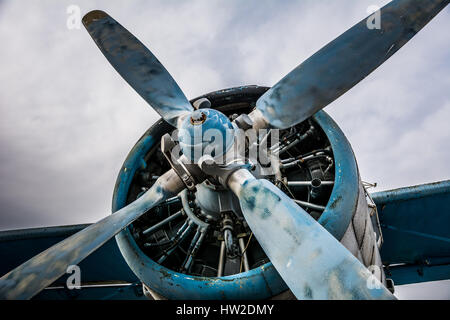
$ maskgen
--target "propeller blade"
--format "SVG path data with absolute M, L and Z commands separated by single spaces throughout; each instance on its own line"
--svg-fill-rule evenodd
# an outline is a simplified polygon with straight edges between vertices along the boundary
M 297 67 L 263 95 L 257 102 L 256 107 L 261 112 L 265 122 L 274 127 L 284 129 L 292 126 L 305 120 L 338 98 L 362 80 L 383 63 L 405 44 L 450 2 L 447 0 L 395 0 L 383 7 L 380 12 L 381 29 L 368 29 L 368 19 L 363 20 L 324 47 Z
M 298 299 L 396 299 L 393 295 L 378 281 L 366 267 L 362 264 L 338 241 L 306 212 L 275 186 L 267 180 L 262 179 L 258 180 L 248 170 L 242 169 L 231 175 L 228 185 L 239 198 L 242 211 L 247 222 L 259 243 L 283 279 Z
M 157 111 L 165 121 L 176 127 L 178 117 L 191 112 L 193 108 L 175 81 L 164 67 L 152 53 L 135 37 L 121 25 L 106 13 L 98 10 L 94 10 L 85 15 L 82 20 L 85 27 L 97 45 L 104 55 L 121 76 L 133 87 L 135 91 Z
M 174 171 L 170 170 L 159 178 L 151 188 L 137 200 L 113 214 L 108 216 L 53 246 L 32 258 L 0 278 L 0 299 L 29 299 L 51 284 L 66 272 L 68 266 L 77 264 L 146 212 L 164 200 L 178 193 L 183 188 L 183 184 Z

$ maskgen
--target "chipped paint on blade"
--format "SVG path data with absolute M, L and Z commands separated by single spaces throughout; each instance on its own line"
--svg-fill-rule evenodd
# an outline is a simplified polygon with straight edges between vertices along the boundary
M 134 202 L 113 214 L 86 228 L 37 255 L 5 275 L 0 280 L 0 299 L 29 299 L 55 281 L 66 272 L 66 268 L 70 265 L 77 264 L 119 232 L 150 209 L 165 199 L 172 196 L 181 190 L 168 191 L 165 185 L 175 185 L 170 181 L 174 179 L 179 179 L 173 171 L 169 171 L 158 179 L 154 186 L 138 199 Z
M 176 127 L 178 117 L 184 115 L 193 110 L 193 108 L 175 81 L 164 67 L 152 53 L 134 36 L 116 21 L 103 11 L 96 10 L 89 13 L 83 17 L 83 23 L 91 36 L 99 48 L 111 64 L 124 79 L 168 122 L 172 125 Z
M 324 47 L 296 68 L 262 96 L 257 102 L 257 107 L 262 113 L 265 119 L 273 126 L 279 128 L 287 128 L 306 119 L 335 100 L 362 80 L 383 63 L 406 43 L 449 3 L 449 0 L 394 0 L 381 9 L 381 29 L 368 29 L 367 24 L 367 18 L 363 20 Z
M 247 222 L 262 247 L 283 279 L 298 299 L 396 299 L 378 280 L 370 278 L 371 272 L 365 267 L 325 229 L 274 185 L 266 180 L 259 180 L 247 177 L 238 189 L 234 189 L 240 199 L 241 207 Z

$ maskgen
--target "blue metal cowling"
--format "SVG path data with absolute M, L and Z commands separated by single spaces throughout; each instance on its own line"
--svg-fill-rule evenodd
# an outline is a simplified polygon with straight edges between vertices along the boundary
M 267 299 L 275 296 L 288 289 L 286 285 L 270 262 L 249 271 L 229 276 L 215 278 L 192 276 L 176 272 L 158 264 L 147 256 L 139 247 L 128 227 L 116 236 L 117 243 L 124 258 L 132 270 L 141 281 L 157 293 L 169 299 Z M 337 239 L 341 240 L 351 221 L 356 210 L 359 186 L 359 177 L 356 162 L 350 145 L 344 134 L 333 120 L 323 111 L 319 111 L 314 118 L 326 135 L 331 144 L 335 162 L 335 182 L 331 196 L 324 212 L 318 221 Z M 174 129 L 163 121 L 159 121 L 143 135 L 130 152 L 118 176 L 114 192 L 112 208 L 114 212 L 127 204 L 127 197 L 136 171 L 145 163 L 144 158 L 151 148 L 158 144 L 162 135 Z M 223 104 L 230 104 L 252 96 L 262 95 L 268 88 L 247 86 L 217 91 L 204 96 L 210 98 L 219 97 Z

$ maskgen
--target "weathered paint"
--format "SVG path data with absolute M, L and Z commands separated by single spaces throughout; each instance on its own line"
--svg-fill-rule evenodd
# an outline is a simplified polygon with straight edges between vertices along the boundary
M 403 284 L 421 281 L 443 280 L 450 279 L 450 180 L 374 193 L 372 197 L 377 207 L 383 234 L 384 242 L 381 252 L 383 262 L 387 265 L 395 265 L 388 268 L 395 283 Z
M 308 118 L 338 98 L 362 80 L 383 63 L 405 44 L 437 14 L 448 4 L 450 0 L 394 0 L 381 9 L 381 29 L 368 29 L 366 18 L 324 47 L 292 71 L 275 85 L 257 101 L 257 107 L 262 113 L 265 119 L 273 126 L 279 128 L 287 128 Z
M 117 235 L 117 241 L 125 259 L 137 276 L 159 294 L 170 299 L 265 299 L 277 294 L 287 289 L 283 281 L 274 269 L 272 265 L 265 265 L 241 274 L 217 278 L 197 277 L 176 272 L 168 269 L 158 264 L 143 253 L 137 245 L 128 229 Z
M 349 142 L 334 120 L 323 111 L 318 111 L 313 118 L 320 125 L 330 142 L 333 152 L 335 164 L 335 180 L 332 192 L 328 203 L 318 222 L 338 240 L 341 240 L 349 225 L 356 209 L 359 191 L 359 175 L 357 166 L 353 151 Z
M 160 177 L 152 187 L 137 200 L 111 215 L 104 218 L 98 222 L 69 237 L 32 258 L 0 278 L 0 299 L 29 299 L 55 281 L 66 272 L 67 266 L 77 264 L 119 232 L 147 211 L 165 199 L 172 196 L 182 190 L 167 190 L 167 182 L 175 177 L 180 180 L 173 171 L 169 172 Z
M 380 282 L 374 278 L 369 270 L 332 235 L 283 192 L 267 180 L 254 178 L 251 173 L 242 169 L 230 178 L 230 186 L 239 198 L 243 214 L 253 233 L 269 258 L 286 283 L 297 298 L 302 300 L 321 299 L 396 299 Z M 239 177 L 234 179 L 235 175 Z
M 260 267 L 238 275 L 218 278 L 195 277 L 175 272 L 158 264 L 143 253 L 136 243 L 128 227 L 116 236 L 117 243 L 125 259 L 133 271 L 144 283 L 163 296 L 172 299 L 263 299 L 271 297 L 287 289 L 286 285 L 270 263 Z M 135 173 L 145 156 L 163 134 L 171 129 L 162 123 L 158 123 L 144 134 L 130 152 L 119 174 L 116 184 L 113 200 L 113 212 L 126 205 L 128 192 Z
M 178 129 L 178 140 L 183 154 L 192 161 L 197 162 L 202 155 L 209 154 L 218 157 L 226 153 L 233 144 L 235 132 L 235 128 L 227 116 L 217 110 L 205 108 L 192 112 L 190 116 L 184 118 Z M 192 117 L 202 117 L 203 121 L 196 124 L 192 121 Z
M 386 272 L 391 279 L 393 280 L 395 285 L 401 285 L 425 282 L 445 280 L 450 279 L 450 259 L 443 261 L 438 261 L 434 262 L 433 259 L 426 264 L 405 264 L 392 266 L 387 268 Z
M 135 37 L 127 30 L 111 17 L 103 11 L 96 10 L 88 13 L 83 19 L 83 23 L 91 36 L 99 48 L 111 64 L 116 70 L 144 100 L 150 104 L 162 117 L 165 121 L 176 127 L 178 117 L 192 111 L 194 109 L 169 73 L 153 54 Z
M 116 236 L 120 250 L 133 271 L 140 279 L 159 294 L 170 299 L 266 299 L 274 296 L 288 289 L 278 273 L 270 262 L 260 267 L 241 274 L 218 278 L 211 278 L 195 277 L 175 272 L 158 264 L 143 253 L 136 243 L 130 231 L 126 229 Z M 333 120 L 325 112 L 321 111 L 314 116 L 314 120 L 321 126 L 331 143 L 337 168 L 336 177 L 337 182 L 333 188 L 331 199 L 319 221 L 336 239 L 341 239 L 347 228 L 356 209 L 359 179 L 355 159 L 349 143 L 345 136 Z M 170 130 L 168 126 L 161 128 L 162 122 L 153 128 L 148 130 L 130 152 L 123 168 L 131 168 L 126 172 L 122 169 L 118 177 L 114 193 L 113 206 L 113 211 L 117 210 L 126 205 L 126 200 L 134 173 L 147 153 L 155 144 L 162 135 Z M 254 95 L 260 94 L 268 88 L 253 86 L 245 86 L 211 93 L 203 96 L 209 99 L 213 104 L 231 100 L 223 94 L 230 96 L 236 95 L 245 99 L 247 91 Z
M 3 275 L 48 248 L 57 243 L 89 226 L 89 224 L 78 225 L 51 227 L 36 228 L 5 231 L 0 232 L 0 275 Z M 122 256 L 117 246 L 115 239 L 111 239 L 81 262 L 79 266 L 82 271 L 81 283 L 110 283 L 125 282 L 132 283 L 138 280 L 129 268 Z M 68 274 L 66 274 L 53 283 L 52 286 L 65 286 Z

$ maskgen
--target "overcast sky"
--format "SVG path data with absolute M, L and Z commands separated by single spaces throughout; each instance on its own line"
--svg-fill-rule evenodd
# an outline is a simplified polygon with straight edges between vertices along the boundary
M 189 99 L 207 92 L 229 87 L 250 84 L 271 86 L 306 58 L 367 15 L 369 5 L 385 5 L 388 1 L 367 0 L 325 1 L 112 1 L 0 1 L 0 37 L 2 45 L 0 52 L 0 229 L 6 229 L 95 222 L 110 213 L 112 192 L 117 174 L 129 150 L 150 125 L 158 119 L 157 114 L 121 78 L 102 55 L 84 28 L 67 29 L 67 6 L 74 4 L 80 7 L 82 15 L 93 9 L 105 10 L 148 46 L 166 67 Z M 450 175 L 449 123 L 450 115 L 450 8 L 447 7 L 411 41 L 387 62 L 352 90 L 326 108 L 342 129 L 353 146 L 363 180 L 379 184 L 375 191 L 448 179 Z

